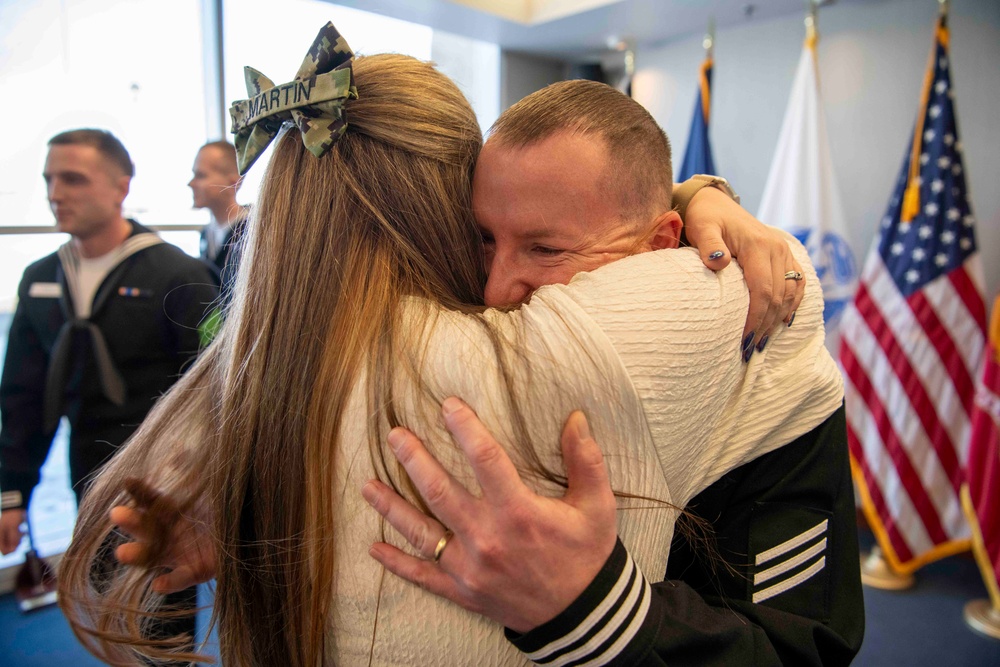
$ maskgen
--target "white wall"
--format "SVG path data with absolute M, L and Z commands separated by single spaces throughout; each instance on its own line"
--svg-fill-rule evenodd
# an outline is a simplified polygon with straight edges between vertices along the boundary
M 452 78 L 468 99 L 475 112 L 482 131 L 485 133 L 500 113 L 500 89 L 501 53 L 497 45 L 439 30 L 435 30 L 432 37 L 431 60 L 436 63 L 440 71 Z
M 840 3 L 820 10 L 819 64 L 831 149 L 857 260 L 863 261 L 887 204 L 913 129 L 938 6 L 931 0 L 875 0 L 864 3 Z M 716 168 L 734 184 L 748 210 L 757 211 L 805 36 L 802 17 L 789 17 L 716 32 L 711 132 Z M 995 182 L 1000 173 L 1000 2 L 996 0 L 953 0 L 950 16 L 952 73 L 957 116 L 985 276 L 988 303 L 1000 289 L 1000 189 Z M 675 156 L 683 156 L 696 92 L 697 68 L 703 58 L 700 36 L 638 52 L 633 95 L 649 109 L 671 138 Z

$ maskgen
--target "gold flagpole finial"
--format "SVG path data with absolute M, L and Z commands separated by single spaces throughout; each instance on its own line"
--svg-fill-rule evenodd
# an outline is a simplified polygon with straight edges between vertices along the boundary
M 919 157 L 923 150 L 923 132 L 924 120 L 931 91 L 937 59 L 936 54 L 938 44 L 942 44 L 947 49 L 948 40 L 947 19 L 947 10 L 950 0 L 939 0 L 940 14 L 936 24 L 935 42 L 930 51 L 921 97 L 921 110 L 918 114 L 911 151 L 910 166 L 907 186 L 904 192 L 903 203 L 901 210 L 901 222 L 909 222 L 920 212 L 920 166 Z
M 631 37 L 627 37 L 618 41 L 614 48 L 622 52 L 624 59 L 624 63 L 626 75 L 630 78 L 634 75 L 635 71 L 636 49 L 636 41 Z
M 715 21 L 714 16 L 710 16 L 707 31 L 703 41 L 703 48 L 705 49 L 707 58 L 712 60 L 714 53 L 715 29 Z
M 818 39 L 818 12 L 819 0 L 807 0 L 807 4 L 808 8 L 805 20 L 806 32 L 806 44 L 811 48 L 815 49 Z

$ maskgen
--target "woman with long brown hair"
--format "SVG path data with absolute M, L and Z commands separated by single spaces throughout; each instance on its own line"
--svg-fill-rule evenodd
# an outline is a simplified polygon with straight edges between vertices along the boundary
M 642 253 L 603 268 L 569 285 L 541 289 L 518 311 L 484 310 L 482 241 L 472 218 L 470 179 L 483 141 L 473 111 L 454 84 L 428 64 L 394 54 L 355 58 L 330 24 L 320 34 L 295 81 L 278 86 L 251 71 L 258 95 L 233 111 L 243 170 L 273 138 L 276 143 L 253 214 L 231 309 L 218 338 L 170 393 L 163 397 L 140 430 L 94 482 L 61 569 L 61 602 L 76 633 L 94 654 L 113 664 L 139 664 L 148 659 L 202 659 L 170 648 L 172 641 L 144 637 L 143 619 L 165 613 L 151 587 L 172 537 L 165 529 L 154 535 L 147 567 L 109 568 L 107 554 L 126 540 L 108 519 L 111 507 L 138 502 L 154 524 L 158 514 L 183 516 L 214 549 L 217 586 L 214 615 L 225 665 L 409 664 L 521 664 L 527 660 L 506 642 L 501 628 L 390 576 L 367 555 L 368 544 L 391 537 L 357 491 L 374 476 L 414 497 L 401 470 L 382 445 L 389 429 L 403 423 L 423 437 L 454 475 L 472 484 L 467 466 L 440 422 L 437 407 L 446 396 L 460 395 L 511 448 L 512 460 L 537 489 L 557 494 L 563 481 L 558 432 L 561 418 L 582 408 L 606 451 L 612 483 L 622 496 L 619 533 L 639 567 L 657 578 L 662 572 L 678 507 L 723 471 L 808 432 L 840 404 L 840 385 L 835 366 L 815 362 L 822 349 L 822 305 L 814 273 L 795 321 L 767 350 L 783 363 L 742 365 L 739 345 L 748 300 L 741 273 L 733 268 L 708 279 L 695 253 Z M 654 294 L 658 310 L 649 317 L 650 339 L 671 338 L 671 348 L 644 379 L 630 376 L 620 328 L 600 303 L 628 280 L 643 281 L 643 290 L 626 292 L 615 307 L 647 309 Z M 646 422 L 649 411 L 669 411 L 685 387 L 698 398 L 692 418 L 655 433 Z M 655 314 L 693 306 L 705 316 L 683 326 Z M 757 390 L 781 390 L 781 404 L 769 404 Z

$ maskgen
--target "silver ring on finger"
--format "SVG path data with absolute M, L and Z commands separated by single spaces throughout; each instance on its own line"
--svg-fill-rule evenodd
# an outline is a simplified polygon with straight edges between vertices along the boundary
M 798 271 L 792 270 L 784 273 L 784 279 L 787 280 L 791 279 L 797 282 L 803 280 L 803 274 Z

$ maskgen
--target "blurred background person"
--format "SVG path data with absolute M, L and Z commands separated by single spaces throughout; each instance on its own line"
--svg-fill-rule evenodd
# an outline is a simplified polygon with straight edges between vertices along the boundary
M 0 520 L 0 553 L 7 554 L 18 548 L 29 502 L 61 417 L 66 416 L 70 425 L 69 460 L 71 484 L 79 504 L 94 473 L 130 438 L 160 395 L 167 391 L 198 353 L 201 342 L 199 327 L 207 306 L 218 297 L 217 281 L 208 268 L 138 223 L 123 216 L 122 208 L 135 170 L 126 148 L 109 131 L 80 128 L 51 137 L 43 174 L 57 229 L 71 237 L 59 250 L 28 266 L 21 279 L 0 386 L 0 486 L 5 500 Z M 194 631 L 194 616 L 165 630 L 169 636 Z M 196 589 L 191 588 L 175 596 L 193 609 Z
M 216 270 L 220 277 L 224 297 L 228 294 L 238 266 L 240 253 L 239 244 L 241 232 L 249 212 L 249 207 L 237 204 L 236 196 L 241 180 L 237 166 L 236 152 L 233 145 L 223 140 L 206 143 L 199 150 L 192 168 L 193 175 L 188 184 L 192 191 L 193 207 L 199 209 L 208 209 L 211 219 L 202 230 L 200 242 L 200 256 Z

